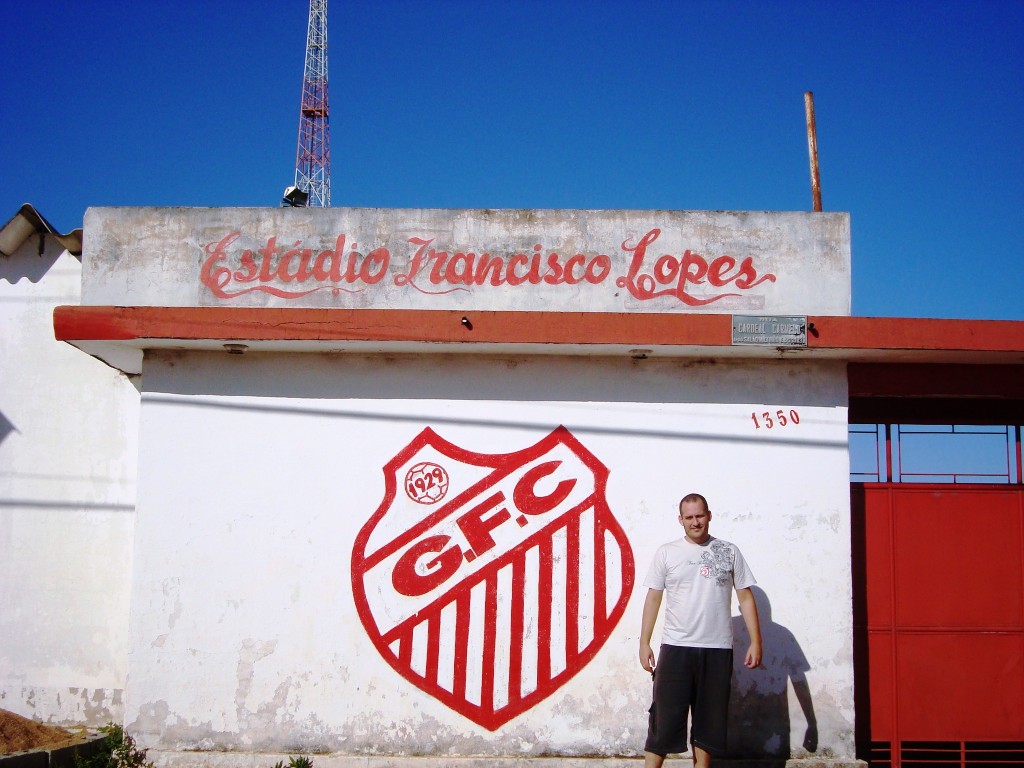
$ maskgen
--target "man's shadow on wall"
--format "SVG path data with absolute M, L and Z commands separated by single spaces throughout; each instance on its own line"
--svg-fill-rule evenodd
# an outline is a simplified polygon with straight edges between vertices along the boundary
M 818 744 L 817 723 L 809 688 L 805 675 L 810 666 L 801 648 L 790 630 L 772 620 L 770 601 L 763 590 L 756 586 L 752 588 L 758 610 L 764 650 L 761 668 L 751 670 L 742 665 L 750 639 L 741 616 L 732 618 L 735 642 L 733 683 L 729 725 L 729 755 L 755 759 L 759 766 L 784 766 L 786 759 L 794 756 L 790 739 L 791 727 L 788 690 L 790 682 L 805 719 L 806 727 L 799 754 L 816 752 Z

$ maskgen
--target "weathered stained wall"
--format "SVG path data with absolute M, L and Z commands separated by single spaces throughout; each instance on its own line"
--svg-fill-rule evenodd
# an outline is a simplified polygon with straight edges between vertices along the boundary
M 644 574 L 658 544 L 681 535 L 674 512 L 680 495 L 695 489 L 708 496 L 715 514 L 711 533 L 740 545 L 760 582 L 766 649 L 764 670 L 737 670 L 733 748 L 740 753 L 807 755 L 805 744 L 833 762 L 853 759 L 853 729 L 848 470 L 845 367 L 840 363 L 732 363 L 563 358 L 288 356 L 164 352 L 147 356 L 143 384 L 139 502 L 135 546 L 126 726 L 167 761 L 182 749 L 446 756 L 631 755 L 642 749 L 651 684 L 636 659 Z M 480 454 L 506 454 L 532 447 L 561 425 L 607 472 L 606 507 L 624 533 L 636 568 L 623 615 L 594 656 L 550 695 L 495 728 L 479 724 L 385 661 L 358 612 L 360 586 L 352 558 L 360 532 L 386 499 L 408 519 L 388 532 L 412 531 L 404 546 L 429 532 L 415 525 L 437 508 L 402 495 L 405 463 L 389 498 L 384 468 L 428 428 L 471 458 Z M 486 646 L 484 626 L 503 623 L 503 601 L 525 593 L 529 605 L 521 632 L 535 651 L 522 657 L 523 670 L 564 640 L 570 610 L 584 614 L 587 600 L 563 601 L 558 586 L 550 591 L 554 631 L 531 631 L 544 588 L 535 584 L 535 562 L 496 591 L 497 613 L 487 613 L 488 597 L 467 592 L 468 650 L 461 662 L 500 688 L 509 675 L 490 661 L 508 650 Z M 609 533 L 601 572 L 609 596 L 625 581 L 624 551 Z M 533 530 L 538 517 L 516 524 L 513 516 L 489 528 L 498 550 Z M 556 586 L 572 580 L 571 546 L 556 536 L 551 551 Z M 430 628 L 419 645 L 412 637 L 411 667 L 430 665 Z M 434 455 L 456 485 L 461 462 Z M 581 565 L 577 596 L 597 591 Z M 469 569 L 493 554 L 478 536 L 479 560 L 463 559 Z M 443 632 L 436 654 L 444 659 L 450 638 Z M 365 599 L 375 606 L 384 593 L 370 589 Z M 459 570 L 441 589 L 457 584 L 467 571 Z M 817 722 L 814 744 L 808 738 L 808 722 Z
M 81 264 L 50 239 L 41 253 L 36 235 L 10 257 L 0 257 L 0 464 L 0 707 L 45 722 L 99 725 L 122 718 L 128 646 L 128 614 L 133 528 L 139 394 L 125 376 L 53 339 L 52 307 L 80 301 Z
M 183 306 L 298 306 L 407 309 L 541 310 L 580 312 L 714 312 L 847 315 L 850 311 L 850 237 L 847 213 L 766 212 L 526 210 L 457 210 L 318 208 L 269 209 L 93 208 L 86 213 L 84 304 Z

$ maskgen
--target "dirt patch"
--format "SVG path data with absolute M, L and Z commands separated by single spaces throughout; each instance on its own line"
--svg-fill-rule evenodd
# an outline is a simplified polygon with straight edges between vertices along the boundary
M 33 749 L 66 746 L 87 740 L 89 736 L 84 729 L 69 730 L 57 726 L 45 725 L 5 710 L 0 709 L 0 754 L 8 754 Z

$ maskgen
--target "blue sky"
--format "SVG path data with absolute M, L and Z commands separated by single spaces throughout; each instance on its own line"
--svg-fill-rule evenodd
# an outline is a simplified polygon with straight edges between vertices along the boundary
M 338 206 L 809 210 L 811 206 L 803 100 L 805 90 L 815 93 L 824 209 L 851 213 L 855 314 L 1024 320 L 1024 1 L 1009 2 L 593 2 L 449 0 L 329 0 L 329 41 L 333 205 Z M 6 2 L 0 105 L 0 221 L 30 201 L 61 231 L 80 227 L 86 207 L 107 205 L 274 206 L 293 177 L 308 5 L 304 0 L 180 0 L 173 2 Z

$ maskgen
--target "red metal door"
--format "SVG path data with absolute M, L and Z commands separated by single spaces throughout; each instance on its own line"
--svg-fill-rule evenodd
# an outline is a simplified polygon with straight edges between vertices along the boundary
M 871 483 L 853 485 L 854 562 L 855 566 L 858 716 L 869 720 L 869 735 L 859 726 L 859 738 L 869 737 L 871 765 L 1024 765 L 1024 488 L 1011 486 Z

